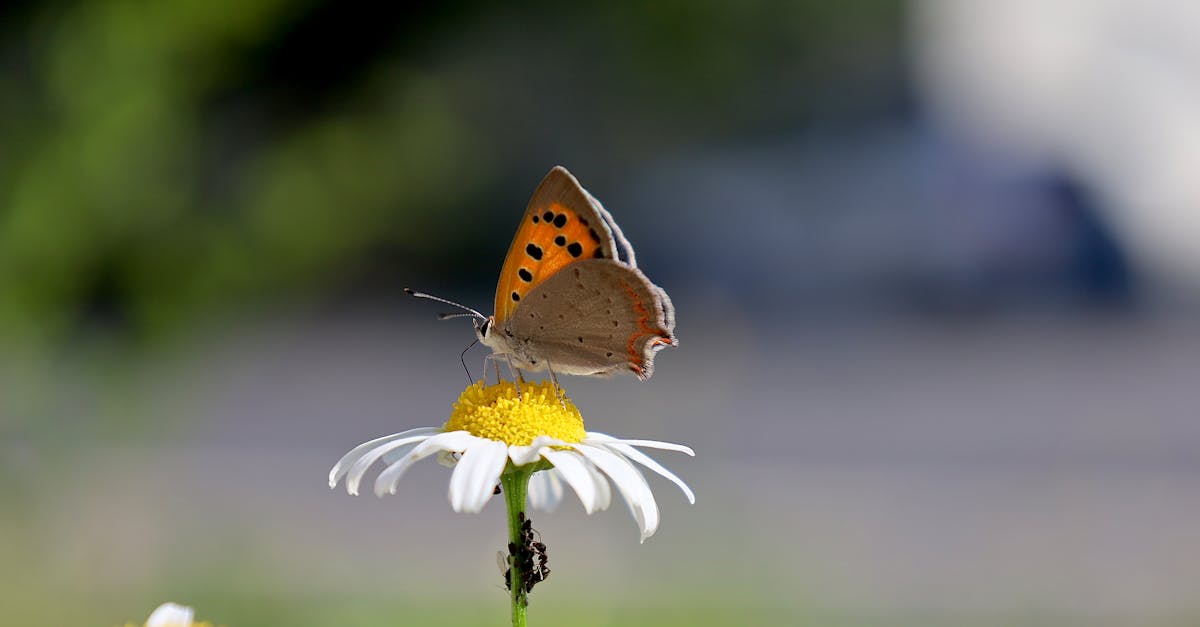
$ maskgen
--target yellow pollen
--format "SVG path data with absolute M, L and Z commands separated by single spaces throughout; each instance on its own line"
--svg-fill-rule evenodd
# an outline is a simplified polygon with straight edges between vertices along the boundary
M 444 427 L 446 431 L 465 430 L 478 437 L 504 442 L 511 446 L 528 446 L 537 436 L 546 435 L 567 442 L 581 442 L 586 436 L 582 416 L 574 404 L 566 397 L 561 404 L 553 384 L 526 382 L 521 385 L 521 396 L 518 400 L 516 386 L 510 381 L 488 386 L 479 381 L 466 388 L 455 404 L 451 416 Z

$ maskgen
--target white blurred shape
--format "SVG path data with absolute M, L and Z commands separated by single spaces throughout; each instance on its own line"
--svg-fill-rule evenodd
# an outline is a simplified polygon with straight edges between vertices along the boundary
M 1130 249 L 1136 264 L 1158 277 L 1200 286 L 1200 3 L 1162 0 L 1140 2 L 1116 0 L 1015 0 L 1001 3 L 978 0 L 925 0 L 916 5 L 911 29 L 917 81 L 925 101 L 939 123 L 962 140 L 1073 174 L 1096 192 L 1110 222 Z
M 193 609 L 189 607 L 180 605 L 175 603 L 168 602 L 161 605 L 151 614 L 146 623 L 146 627 L 190 627 L 193 623 Z

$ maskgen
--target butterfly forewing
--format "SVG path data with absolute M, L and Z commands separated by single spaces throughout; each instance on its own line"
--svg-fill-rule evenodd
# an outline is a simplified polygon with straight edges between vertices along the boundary
M 539 356 L 557 371 L 569 374 L 611 374 L 627 369 L 643 379 L 652 375 L 654 354 L 659 348 L 677 344 L 673 334 L 674 316 L 670 300 L 639 271 L 615 260 L 595 259 L 577 262 L 531 289 L 504 327 L 513 334 L 515 340 L 527 344 L 530 352 Z
M 509 318 L 520 302 L 536 287 L 572 263 L 587 259 L 617 259 L 618 251 L 610 225 L 611 219 L 563 167 L 555 167 L 543 180 L 534 193 L 508 252 L 499 278 L 495 300 L 495 317 L 499 322 Z

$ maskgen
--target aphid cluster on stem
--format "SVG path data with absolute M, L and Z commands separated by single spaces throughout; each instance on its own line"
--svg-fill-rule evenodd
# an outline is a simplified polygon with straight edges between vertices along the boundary
M 509 564 L 517 564 L 524 577 L 522 588 L 524 593 L 528 594 L 536 584 L 546 579 L 550 573 L 547 549 L 545 544 L 535 539 L 536 532 L 532 527 L 531 520 L 526 517 L 524 513 L 520 511 L 518 518 L 521 524 L 520 544 L 512 542 L 508 543 L 509 557 Z M 505 572 L 505 579 L 506 589 L 512 590 L 512 570 L 511 566 Z

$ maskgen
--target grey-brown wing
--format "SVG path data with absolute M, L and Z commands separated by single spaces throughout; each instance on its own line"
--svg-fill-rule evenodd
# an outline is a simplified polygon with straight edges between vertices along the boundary
M 548 361 L 556 371 L 571 374 L 604 375 L 628 369 L 643 380 L 652 376 L 655 353 L 663 347 L 676 345 L 673 308 L 665 292 L 650 282 L 639 270 L 610 259 L 589 259 L 572 263 L 530 291 L 507 322 L 508 330 L 534 354 Z

